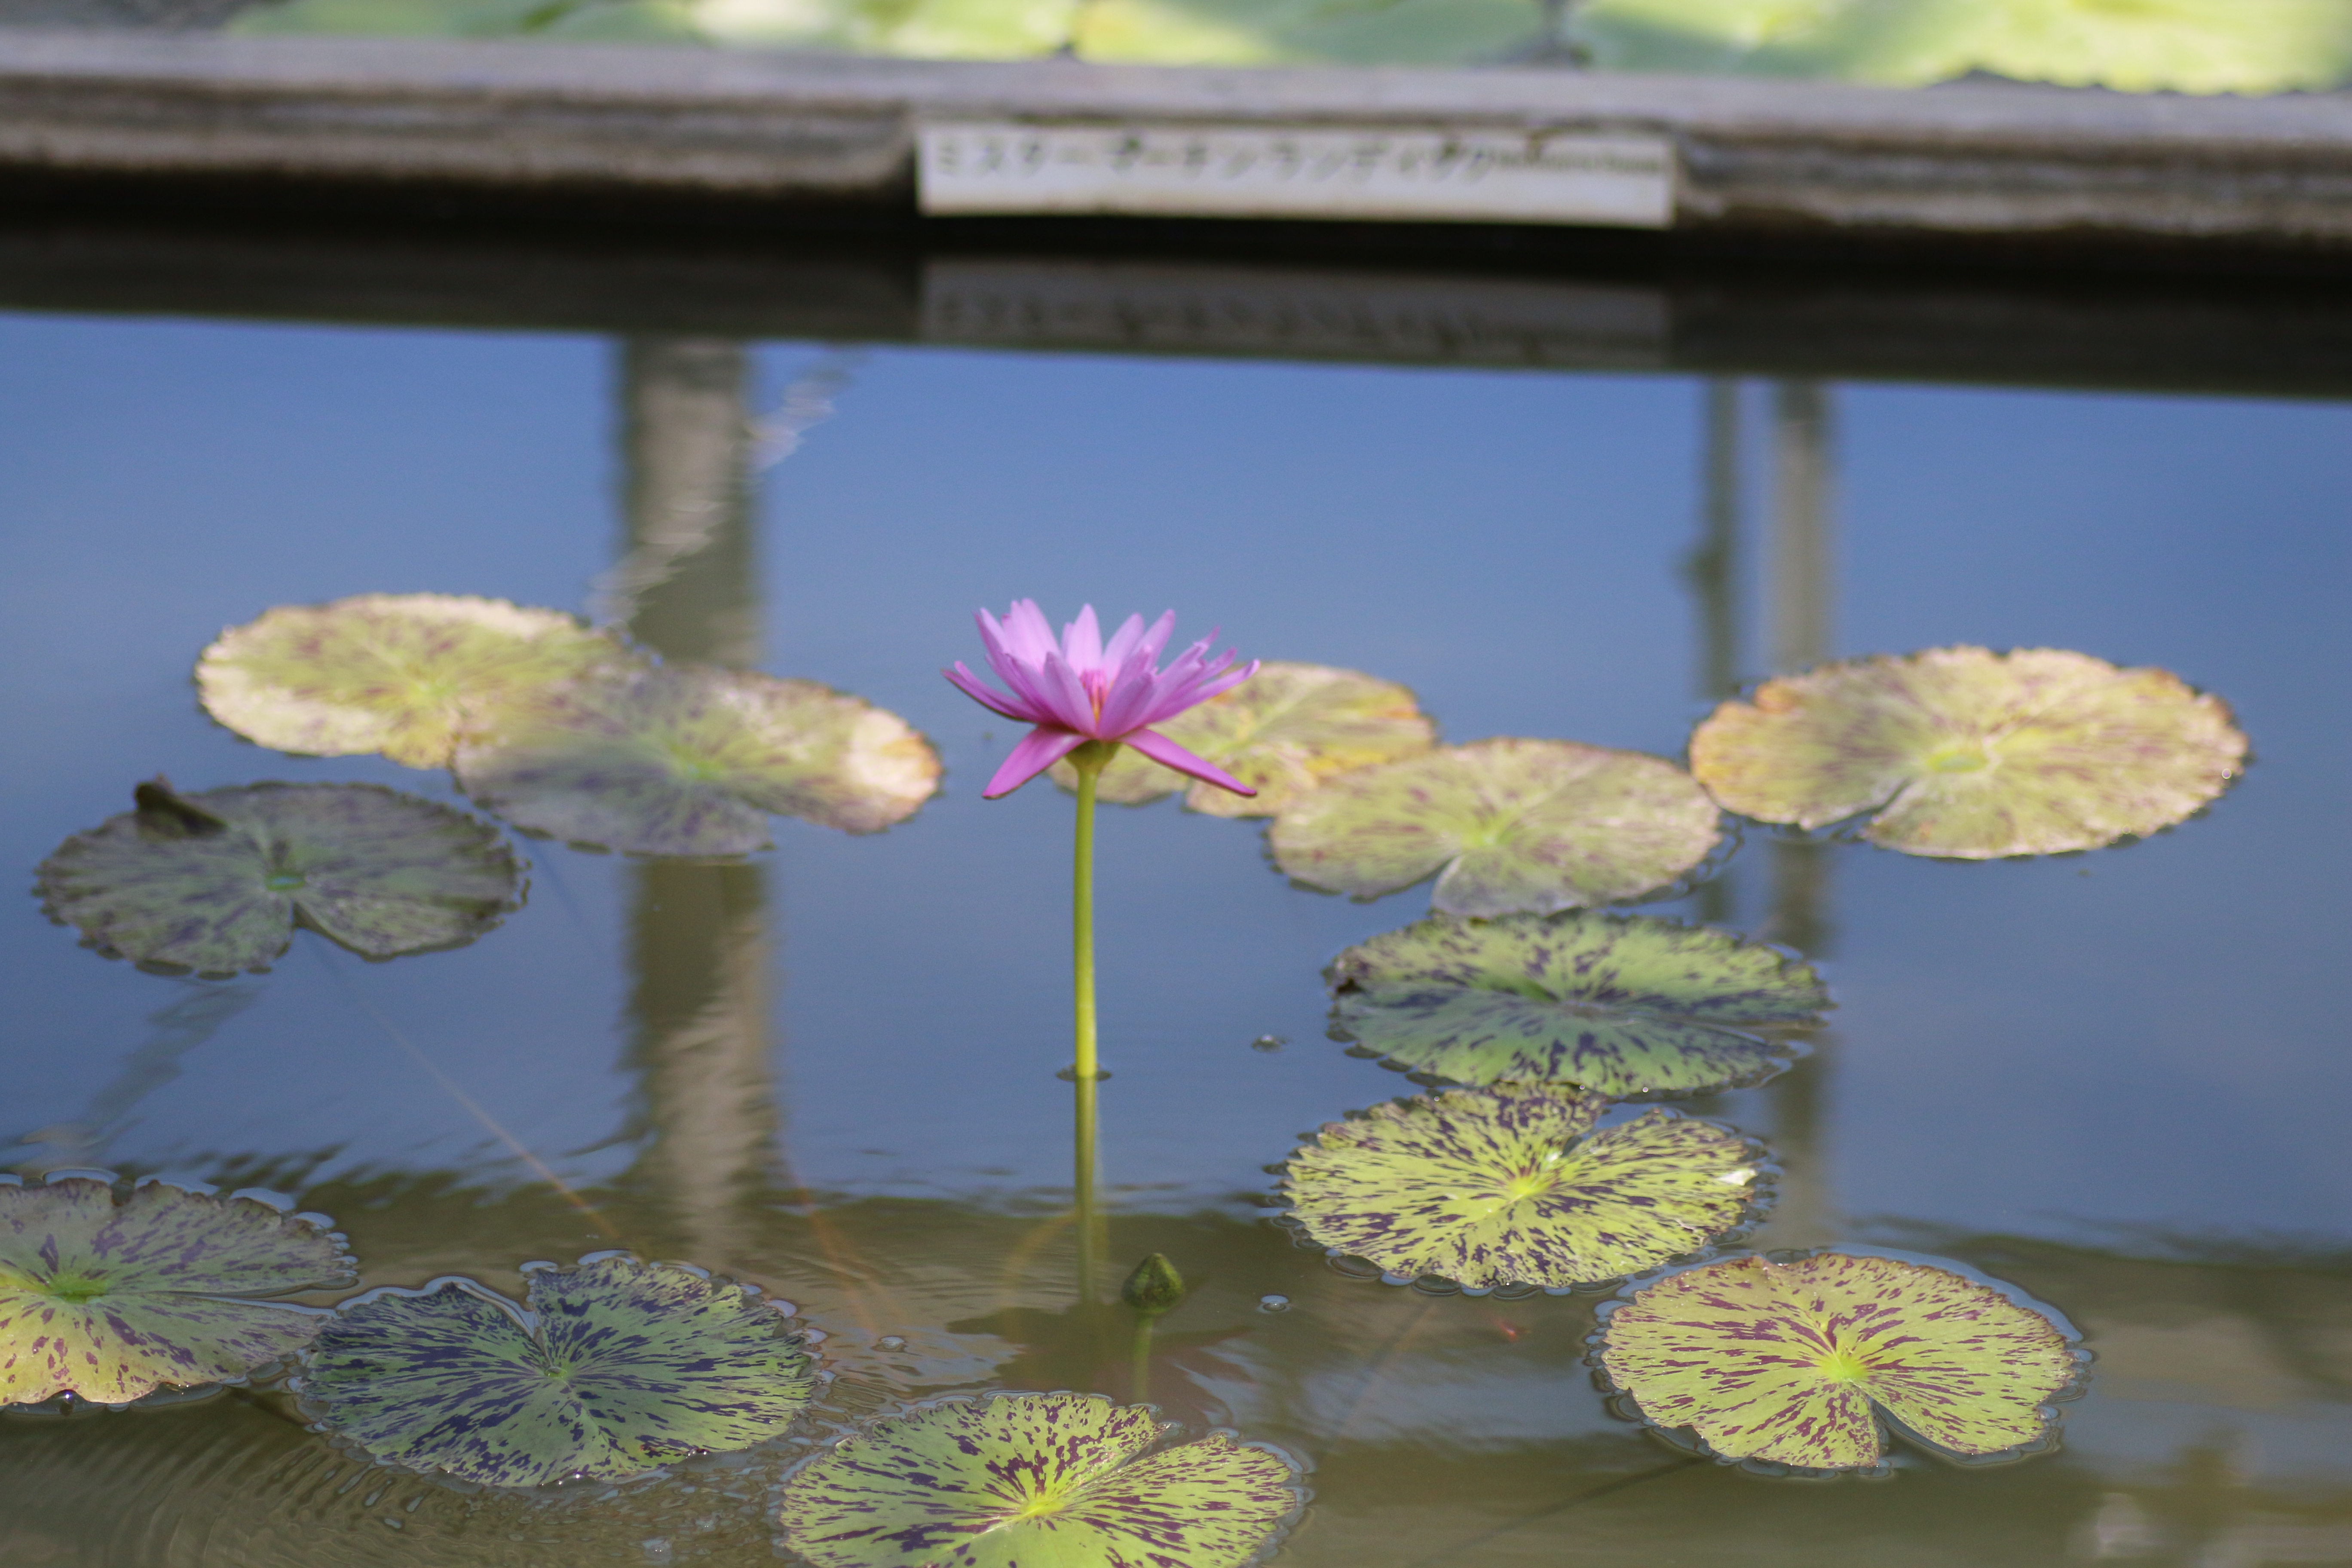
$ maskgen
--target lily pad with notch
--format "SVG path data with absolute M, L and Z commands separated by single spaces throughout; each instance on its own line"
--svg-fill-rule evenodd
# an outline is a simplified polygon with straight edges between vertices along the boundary
M 929 743 L 897 715 L 813 682 L 696 666 L 670 666 L 578 683 L 515 713 L 502 729 L 460 746 L 454 765 L 460 785 L 478 803 L 527 829 L 578 843 L 647 856 L 728 856 L 770 847 L 769 812 L 855 833 L 874 833 L 904 820 L 936 791 L 940 764 Z
M 1572 1083 L 1612 1100 L 1647 1094 L 1690 1096 L 1759 1082 L 1783 1068 L 1794 1049 L 1780 1032 L 1818 1026 L 1831 998 L 1812 968 L 1768 945 L 1664 920 L 1576 912 L 1555 917 L 1513 916 L 1487 922 L 1433 917 L 1349 949 L 1326 971 L 1335 996 L 1329 1032 L 1398 1067 L 1470 1085 L 1517 1082 Z
M 88 944 L 148 967 L 218 975 L 264 968 L 287 949 L 296 926 L 307 927 L 373 960 L 461 945 L 496 926 L 522 899 L 522 868 L 502 834 L 463 812 L 374 784 L 267 783 L 180 794 L 160 777 L 135 789 L 136 809 L 68 839 L 39 867 L 37 889 L 52 919 L 79 928 Z
M 1118 1406 L 1101 1395 L 1061 1393 L 948 1399 L 873 1422 L 797 1469 L 782 1489 L 782 1526 L 785 1545 L 816 1568 L 1241 1568 L 1268 1548 L 1304 1505 L 1297 1464 L 1278 1452 L 1216 1433 L 1192 1442 L 1164 1447 L 1171 1430 L 1150 1405 Z
M 1605 1316 L 1595 1357 L 1609 1377 L 1661 1428 L 1687 1428 L 1721 1457 L 1826 1470 L 1868 1468 L 1884 1459 L 1887 1437 L 1884 1414 L 1937 1449 L 1964 1458 L 2004 1454 L 2042 1439 L 2049 1424 L 2044 1407 L 2076 1381 L 2083 1368 L 2063 1331 L 2048 1317 L 1956 1270 L 1888 1258 L 1826 1251 L 1784 1262 L 1753 1255 L 1710 1262 L 1643 1286 Z
M 1124 746 L 1099 777 L 1097 799 L 1118 805 L 1142 805 L 1184 788 L 1187 810 L 1229 817 L 1274 816 L 1286 803 L 1339 773 L 1430 751 L 1434 743 L 1435 723 L 1420 710 L 1411 689 L 1356 671 L 1311 664 L 1269 661 L 1240 686 L 1155 727 L 1158 731 L 1257 790 L 1252 798 L 1188 778 Z M 1076 788 L 1076 773 L 1066 761 L 1055 764 L 1051 776 L 1066 790 Z
M 164 1390 L 237 1382 L 307 1345 L 331 1314 L 272 1299 L 352 1283 L 354 1262 L 323 1215 L 289 1213 L 248 1194 L 226 1197 L 149 1179 L 121 1194 L 110 1178 L 75 1172 L 34 1186 L 0 1177 L 0 1405 L 38 1404 L 64 1394 L 100 1405 L 124 1405 Z
M 466 1278 L 443 1278 L 417 1290 L 386 1287 L 344 1302 L 307 1353 L 295 1389 L 319 1424 L 383 1462 L 496 1487 L 530 1487 L 574 1478 L 618 1479 L 700 1454 L 745 1448 L 784 1433 L 817 1389 L 812 1357 L 788 1319 L 754 1288 L 713 1278 L 698 1269 L 605 1253 L 562 1269 L 544 1265 L 527 1268 L 527 1309 Z
M 1690 751 L 1694 773 L 1727 809 L 1765 822 L 1813 828 L 1874 812 L 1861 835 L 1871 843 L 1914 855 L 1977 859 L 2090 849 L 2175 825 L 2216 798 L 2241 772 L 2248 744 L 2224 703 L 2158 668 L 2122 668 L 2082 653 L 2038 648 L 1999 654 L 1981 647 L 1956 647 L 1842 662 L 1762 684 L 1748 700 L 1726 702 L 1694 731 Z
M 1399 1279 L 1433 1276 L 1475 1290 L 1525 1285 L 1561 1290 L 1611 1281 L 1702 1250 L 1738 1231 L 1756 1204 L 1759 1147 L 1730 1129 L 1656 1108 L 1633 1121 L 1595 1131 L 1607 1099 L 1559 1086 L 1505 1084 L 1487 1089 L 1459 1089 L 1381 1105 L 1348 1121 L 1329 1124 L 1287 1160 L 1281 1185 L 1294 1225 L 1333 1253 L 1362 1258 Z
M 316 756 L 378 752 L 394 762 L 420 769 L 446 765 L 462 735 L 499 723 L 510 705 L 560 683 L 635 661 L 618 642 L 566 614 L 478 597 L 419 594 L 357 595 L 320 605 L 282 605 L 224 634 L 201 655 L 195 676 L 204 706 L 215 720 L 245 738 L 276 750 Z
M 1268 840 L 1278 868 L 1304 886 L 1370 900 L 1436 876 L 1432 905 L 1440 912 L 1485 918 L 1519 912 L 1547 913 L 1624 900 L 1667 887 L 1701 864 L 1720 839 L 1717 807 L 1687 774 L 1659 757 L 1559 741 L 1496 738 L 1346 773 L 1288 804 L 1273 823 Z

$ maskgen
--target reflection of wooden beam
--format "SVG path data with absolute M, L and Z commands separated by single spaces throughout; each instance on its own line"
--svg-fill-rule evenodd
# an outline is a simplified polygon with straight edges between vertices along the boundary
M 771 1184 L 781 1120 L 769 1055 L 768 940 L 762 867 L 652 860 L 635 865 L 631 1065 L 638 1075 L 645 1146 L 630 1174 L 647 1189 L 682 1256 L 710 1267 L 742 1268 L 751 1255 L 751 1205 Z M 741 343 L 714 338 L 639 337 L 624 345 L 621 380 L 627 534 L 623 560 L 601 584 L 604 614 L 664 658 L 742 667 L 757 661 L 761 641 L 749 480 L 751 430 L 745 402 L 749 362 Z
M 1824 387 L 1814 381 L 1780 383 L 1775 394 L 1773 495 L 1768 591 L 1770 605 L 1769 663 L 1773 673 L 1790 673 L 1833 657 L 1834 544 L 1831 404 Z

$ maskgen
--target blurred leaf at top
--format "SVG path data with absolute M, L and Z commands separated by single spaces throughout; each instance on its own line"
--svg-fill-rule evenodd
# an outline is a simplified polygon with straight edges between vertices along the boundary
M 1661 758 L 1559 741 L 1496 738 L 1345 773 L 1286 805 L 1269 830 L 1269 843 L 1280 870 L 1309 887 L 1370 900 L 1436 876 L 1432 902 L 1440 912 L 1479 917 L 1558 910 L 1623 900 L 1662 889 L 1698 866 L 1718 841 L 1717 809 L 1690 776 Z
M 783 1487 L 781 1510 L 783 1543 L 815 1568 L 1238 1568 L 1254 1560 L 1300 1506 L 1296 1468 L 1282 1456 L 1217 1433 L 1192 1442 L 1161 1447 L 1169 1431 L 1150 1405 L 1118 1406 L 1100 1395 L 1063 1393 L 946 1400 L 873 1422 L 793 1475 Z
M 66 1393 L 97 1404 L 125 1404 L 165 1387 L 189 1387 L 239 1379 L 300 1349 L 319 1331 L 327 1313 L 262 1299 L 351 1284 L 355 1270 L 340 1237 L 309 1216 L 289 1215 L 248 1197 L 222 1198 L 151 1180 L 120 1199 L 110 1182 L 66 1174 L 39 1186 L 0 1181 L 0 1405 L 38 1403 Z
M 1875 810 L 1863 835 L 1872 843 L 1914 855 L 1977 859 L 2087 849 L 2177 824 L 2219 795 L 2240 771 L 2248 745 L 2225 704 L 2158 668 L 2125 669 L 2080 653 L 2034 648 L 2000 655 L 1980 647 L 1958 647 L 1838 663 L 1765 683 L 1749 699 L 1727 701 L 1696 728 L 1690 745 L 1694 773 L 1727 809 L 1763 821 L 1813 828 Z
M 1546 54 L 1541 9 L 1530 0 L 287 0 L 244 12 L 236 30 L 668 41 L 826 49 L 927 58 L 1018 58 L 1045 56 L 1069 45 L 1082 58 L 1168 64 L 1482 65 Z M 1571 9 L 1571 37 L 1604 70 L 1808 77 L 1913 87 L 1983 72 L 2024 80 L 2147 91 L 2263 93 L 2335 86 L 2352 74 L 2352 0 L 1590 0 Z
M 2075 1378 L 2078 1367 L 2065 1337 L 2049 1319 L 1955 1271 L 1890 1258 L 1825 1252 L 1785 1263 L 1749 1255 L 1676 1273 L 1642 1289 L 1605 1318 L 1599 1359 L 1611 1378 L 1661 1427 L 1692 1429 L 1719 1455 L 1824 1470 L 1872 1467 L 1885 1457 L 1885 1433 L 1874 1404 L 1934 1445 L 1966 1457 L 2001 1453 L 2036 1440 L 2046 1428 L 2041 1406 Z
M 896 715 L 813 682 L 691 665 L 637 669 L 551 690 L 492 732 L 463 744 L 453 764 L 461 786 L 475 801 L 521 826 L 564 839 L 641 855 L 724 856 L 766 848 L 771 841 L 766 814 L 774 812 L 854 833 L 876 832 L 905 819 L 936 791 L 940 764 L 928 742 Z
M 2331 87 L 2352 72 L 2352 0 L 1593 0 L 1579 12 L 1579 30 L 1603 68 L 1745 73 L 1840 79 L 1896 86 L 1924 85 L 1981 72 L 2021 80 L 2127 90 L 2255 94 Z
M 1185 805 L 1195 812 L 1223 816 L 1268 816 L 1333 774 L 1429 751 L 1434 742 L 1434 724 L 1419 711 L 1410 689 L 1350 670 L 1298 663 L 1267 662 L 1244 684 L 1154 728 L 1259 791 L 1251 798 L 1189 779 L 1123 746 L 1099 779 L 1097 799 L 1119 805 L 1140 805 L 1188 787 Z M 1055 764 L 1052 777 L 1066 789 L 1076 788 L 1076 774 L 1066 762 Z
M 274 750 L 316 756 L 378 752 L 406 766 L 444 766 L 464 733 L 499 722 L 510 704 L 556 683 L 626 660 L 623 647 L 570 616 L 485 598 L 422 594 L 360 595 L 317 606 L 279 606 L 223 635 L 203 652 L 195 675 L 204 706 L 217 721 L 247 739 Z
M 500 833 L 463 812 L 374 784 L 268 783 L 178 795 L 161 778 L 138 787 L 136 809 L 65 840 L 39 868 L 37 889 L 53 919 L 79 927 L 89 946 L 144 965 L 216 975 L 265 968 L 289 946 L 295 927 L 308 927 L 372 959 L 462 945 L 491 929 L 520 902 L 522 868 Z
M 442 1279 L 417 1291 L 386 1288 L 343 1303 L 307 1354 L 296 1389 L 326 1426 L 383 1461 L 493 1487 L 535 1486 L 568 1478 L 621 1479 L 698 1454 L 740 1449 L 782 1434 L 816 1392 L 812 1358 L 784 1316 L 756 1290 L 684 1268 L 615 1255 L 526 1271 L 529 1310 L 467 1279 Z
M 1790 1054 L 1786 1043 L 1745 1031 L 1816 1026 L 1830 997 L 1813 969 L 1767 945 L 1664 920 L 1579 912 L 1553 918 L 1517 916 L 1486 922 L 1431 918 L 1344 951 L 1326 973 L 1335 993 L 1330 1030 L 1403 1068 L 1475 1086 L 1504 1081 L 1574 1083 L 1612 1099 L 1658 1092 L 1685 1097 L 1754 1083 L 1780 1070 Z
M 1597 1132 L 1592 1129 L 1609 1101 L 1569 1088 L 1506 1084 L 1393 1101 L 1326 1128 L 1289 1157 L 1282 1184 L 1295 1220 L 1314 1242 L 1402 1277 L 1435 1276 L 1475 1289 L 1526 1284 L 1555 1289 L 1619 1279 L 1704 1248 L 1740 1224 L 1754 1196 L 1756 1149 L 1748 1141 L 1725 1128 L 1660 1109 Z

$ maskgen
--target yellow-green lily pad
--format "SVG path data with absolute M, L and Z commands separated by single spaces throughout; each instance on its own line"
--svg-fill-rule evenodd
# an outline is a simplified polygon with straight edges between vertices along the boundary
M 1656 1108 L 1632 1121 L 1594 1131 L 1607 1099 L 1555 1085 L 1507 1085 L 1452 1090 L 1382 1105 L 1349 1121 L 1329 1124 L 1289 1158 L 1282 1182 L 1293 1219 L 1314 1242 L 1402 1277 L 1435 1276 L 1475 1289 L 1522 1285 L 1560 1289 L 1622 1278 L 1706 1248 L 1739 1226 L 1754 1199 L 1758 1151 L 1749 1141 L 1724 1128 Z
M 1129 748 L 1122 747 L 1099 777 L 1097 799 L 1114 804 L 1142 805 L 1185 788 L 1188 810 L 1227 817 L 1274 816 L 1285 804 L 1341 773 L 1430 751 L 1434 742 L 1435 723 L 1419 711 L 1412 690 L 1355 671 L 1310 664 L 1271 661 L 1244 684 L 1153 728 L 1258 791 L 1254 798 L 1187 778 Z M 1055 765 L 1051 776 L 1066 790 L 1077 787 L 1076 772 L 1065 761 Z
M 410 767 L 445 766 L 462 735 L 496 724 L 512 703 L 563 681 L 631 661 L 620 645 L 569 615 L 478 597 L 421 594 L 358 595 L 315 606 L 278 606 L 224 634 L 200 657 L 195 677 L 205 708 L 220 723 L 266 748 L 303 754 L 328 755 L 377 752 Z
M 1726 702 L 1696 729 L 1690 746 L 1694 773 L 1727 809 L 1760 821 L 1812 828 L 1875 811 L 1862 833 L 1872 843 L 1914 855 L 1975 859 L 2089 849 L 2178 824 L 2220 795 L 2241 770 L 2248 746 L 2225 704 L 2158 668 L 2122 668 L 2084 654 L 2043 648 L 1997 654 L 1982 647 L 1958 647 L 1837 663 L 1762 684 L 1750 699 Z
M 1664 888 L 1698 866 L 1719 841 L 1718 809 L 1688 774 L 1656 756 L 1558 741 L 1496 738 L 1345 773 L 1286 805 L 1270 828 L 1269 842 L 1279 868 L 1305 886 L 1369 900 L 1436 876 L 1432 905 L 1440 912 L 1479 917 L 1559 910 L 1620 901 Z
M 374 784 L 264 783 L 178 795 L 161 778 L 137 787 L 137 809 L 66 840 L 39 868 L 37 889 L 52 919 L 79 927 L 88 945 L 150 967 L 218 974 L 265 968 L 288 947 L 299 925 L 374 959 L 462 945 L 497 925 L 521 900 L 522 867 L 499 832 L 463 812 Z
M 855 833 L 873 833 L 904 820 L 935 792 L 940 769 L 930 744 L 897 715 L 813 682 L 697 666 L 668 666 L 576 683 L 515 712 L 499 730 L 462 744 L 453 763 L 461 786 L 473 800 L 524 828 L 568 840 L 637 855 L 732 856 L 770 847 L 769 812 Z
M 782 1489 L 781 1519 L 786 1547 L 815 1568 L 1240 1568 L 1258 1556 L 1302 1506 L 1296 1465 L 1278 1453 L 1219 1435 L 1163 1447 L 1171 1428 L 1150 1405 L 1118 1406 L 1099 1395 L 1063 1393 L 947 1400 L 871 1423 L 793 1474 Z
M 1664 920 L 1574 912 L 1558 917 L 1515 916 L 1486 922 L 1433 917 L 1344 951 L 1326 973 L 1335 993 L 1330 1033 L 1379 1054 L 1395 1066 L 1475 1086 L 1506 1081 L 1572 1083 L 1612 1099 L 1655 1092 L 1685 1097 L 1758 1082 L 1780 1071 L 1792 1052 L 1784 1037 L 1750 1032 L 1818 1026 L 1830 997 L 1813 969 L 1767 945 Z
M 355 1268 L 341 1237 L 311 1215 L 290 1215 L 250 1197 L 222 1197 L 148 1180 L 120 1198 L 110 1182 L 75 1173 L 33 1186 L 0 1178 L 0 1405 L 36 1404 L 67 1394 L 97 1404 L 124 1405 L 163 1389 L 237 1381 L 309 1344 L 329 1314 L 268 1299 L 352 1283 Z
M 1784 1263 L 1754 1255 L 1713 1262 L 1646 1285 L 1605 1319 L 1598 1359 L 1609 1376 L 1657 1426 L 1690 1429 L 1721 1456 L 1822 1470 L 1875 1466 L 1885 1454 L 1880 1410 L 1928 1442 L 1953 1454 L 1982 1458 L 2032 1443 L 2045 1432 L 2044 1405 L 2074 1379 L 2080 1368 L 2064 1334 L 2048 1318 L 1956 1271 L 1897 1259 L 1826 1252 Z
M 321 1425 L 385 1462 L 490 1486 L 523 1488 L 574 1478 L 617 1479 L 704 1453 L 740 1449 L 783 1434 L 817 1390 L 812 1358 L 788 1319 L 753 1288 L 715 1279 L 696 1268 L 604 1254 L 571 1268 L 527 1269 L 528 1310 L 467 1279 L 445 1278 L 415 1290 L 386 1287 L 343 1303 L 307 1352 L 295 1387 Z

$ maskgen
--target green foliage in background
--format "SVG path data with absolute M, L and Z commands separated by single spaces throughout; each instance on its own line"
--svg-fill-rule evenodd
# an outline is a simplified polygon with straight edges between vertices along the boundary
M 666 41 L 828 49 L 923 58 L 1013 58 L 1048 55 L 1067 47 L 1087 59 L 1174 64 L 1493 64 L 1547 54 L 1542 11 L 1532 0 L 287 0 L 247 13 L 238 31 Z M 2332 87 L 2352 74 L 2352 0 L 1588 0 L 1573 13 L 1569 34 L 1601 69 L 1815 78 L 1919 86 L 1982 72 L 2024 80 L 2147 91 L 2263 93 Z

